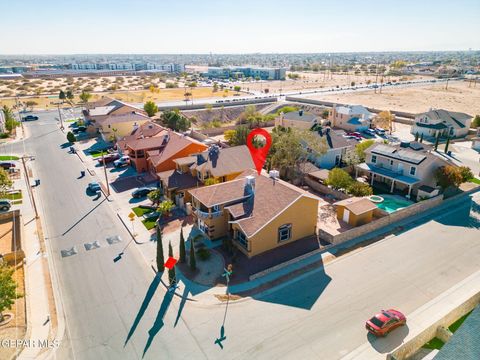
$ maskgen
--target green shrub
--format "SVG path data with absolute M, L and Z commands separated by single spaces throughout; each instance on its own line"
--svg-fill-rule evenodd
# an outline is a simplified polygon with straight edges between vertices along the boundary
M 351 195 L 356 196 L 362 197 L 363 196 L 368 196 L 373 195 L 373 191 L 371 187 L 368 184 L 355 181 L 348 187 L 348 191 Z

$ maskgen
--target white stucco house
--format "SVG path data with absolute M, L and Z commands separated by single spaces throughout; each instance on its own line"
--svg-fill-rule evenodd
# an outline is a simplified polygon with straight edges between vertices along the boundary
M 457 138 L 464 137 L 467 135 L 471 125 L 472 120 L 472 116 L 464 113 L 448 111 L 443 109 L 431 109 L 430 111 L 422 113 L 416 115 L 414 123 L 411 128 L 411 134 L 415 135 L 418 133 L 420 137 L 423 133 L 423 137 L 436 137 L 436 136 Z

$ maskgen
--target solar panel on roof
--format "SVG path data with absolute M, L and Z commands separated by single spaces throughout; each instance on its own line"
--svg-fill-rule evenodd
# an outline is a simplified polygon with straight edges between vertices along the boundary
M 419 150 L 423 149 L 423 145 L 419 143 L 412 142 L 411 144 L 410 142 L 410 148 L 417 151 L 418 150 Z
M 397 155 L 400 159 L 402 159 L 414 162 L 420 162 L 426 158 L 426 156 L 422 154 L 420 154 L 410 151 L 404 150 L 400 150 Z
M 378 145 L 372 150 L 377 153 L 389 155 L 395 153 L 397 149 L 396 148 L 384 145 Z

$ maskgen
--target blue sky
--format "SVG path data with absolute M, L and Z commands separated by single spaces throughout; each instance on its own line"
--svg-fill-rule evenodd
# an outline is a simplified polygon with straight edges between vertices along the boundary
M 290 0 L 245 0 L 239 1 L 219 0 L 101 0 L 61 1 L 39 0 L 0 0 L 2 15 L 0 23 L 0 54 L 60 54 L 83 53 L 199 53 L 306 52 L 454 50 L 480 49 L 480 29 L 477 24 L 480 17 L 480 0 L 405 0 L 401 1 L 379 0 Z

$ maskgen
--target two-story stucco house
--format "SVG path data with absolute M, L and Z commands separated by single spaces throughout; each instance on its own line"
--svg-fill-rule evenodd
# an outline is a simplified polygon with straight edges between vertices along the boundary
M 145 111 L 132 105 L 125 103 L 124 102 L 106 97 L 94 102 L 86 104 L 86 108 L 83 112 L 85 118 L 88 122 L 92 123 L 105 141 L 114 141 L 117 139 L 130 134 L 137 127 L 150 120 Z
M 160 171 L 172 170 L 176 167 L 174 160 L 197 152 L 206 150 L 207 146 L 194 139 L 175 132 L 170 129 L 165 128 L 151 121 L 148 121 L 135 129 L 132 134 L 124 137 L 117 142 L 117 149 L 130 157 L 130 163 L 139 172 L 144 172 L 149 170 L 154 174 Z
M 281 113 L 275 120 L 275 126 L 281 126 L 289 128 L 291 127 L 301 129 L 308 130 L 318 122 L 317 118 L 314 114 L 306 112 L 302 110 L 293 111 L 286 113 Z
M 436 188 L 435 172 L 438 167 L 449 165 L 456 165 L 444 157 L 434 151 L 427 145 L 416 142 L 407 142 L 397 145 L 376 144 L 370 147 L 365 151 L 366 155 L 366 161 L 356 166 L 357 176 L 361 173 L 366 174 L 370 177 L 370 182 L 372 186 L 376 182 L 387 184 L 391 193 L 395 190 L 403 191 L 406 195 L 417 194 L 418 190 L 421 186 L 432 188 Z
M 464 137 L 467 135 L 471 125 L 472 120 L 472 116 L 464 113 L 448 111 L 441 109 L 431 109 L 430 111 L 418 114 L 415 117 L 415 121 L 411 128 L 411 134 L 427 137 L 435 137 L 438 135 L 442 137 L 451 137 L 455 138 Z
M 312 153 L 309 159 L 312 162 L 318 167 L 326 169 L 332 169 L 333 167 L 340 166 L 348 150 L 354 147 L 357 143 L 357 141 L 344 137 L 345 133 L 342 131 L 337 131 L 333 130 L 329 127 L 324 127 L 318 126 L 315 130 L 322 141 L 325 141 L 327 150 L 325 154 L 317 155 Z
M 161 186 L 165 195 L 176 202 L 180 206 L 190 201 L 190 195 L 187 190 L 204 185 L 206 181 L 210 179 L 214 183 L 221 183 L 234 179 L 246 170 L 253 168 L 254 164 L 247 146 L 245 145 L 227 148 L 221 148 L 216 145 L 212 145 L 207 151 L 193 153 L 189 156 L 176 158 L 174 161 L 176 167 L 172 170 L 157 172 L 157 176 L 161 182 Z
M 227 236 L 231 238 L 235 246 L 249 258 L 267 251 L 304 238 L 316 235 L 316 231 L 318 207 L 318 198 L 300 189 L 277 178 L 277 172 L 271 172 L 271 176 L 260 174 L 253 170 L 248 170 L 240 175 L 237 179 L 223 183 L 190 190 L 191 195 L 195 221 L 199 229 L 210 239 L 217 239 Z
M 375 114 L 371 113 L 368 109 L 361 105 L 346 105 L 338 106 L 334 105 L 329 113 L 329 119 L 332 125 L 350 132 L 361 132 L 369 128 L 372 120 L 375 116 Z

